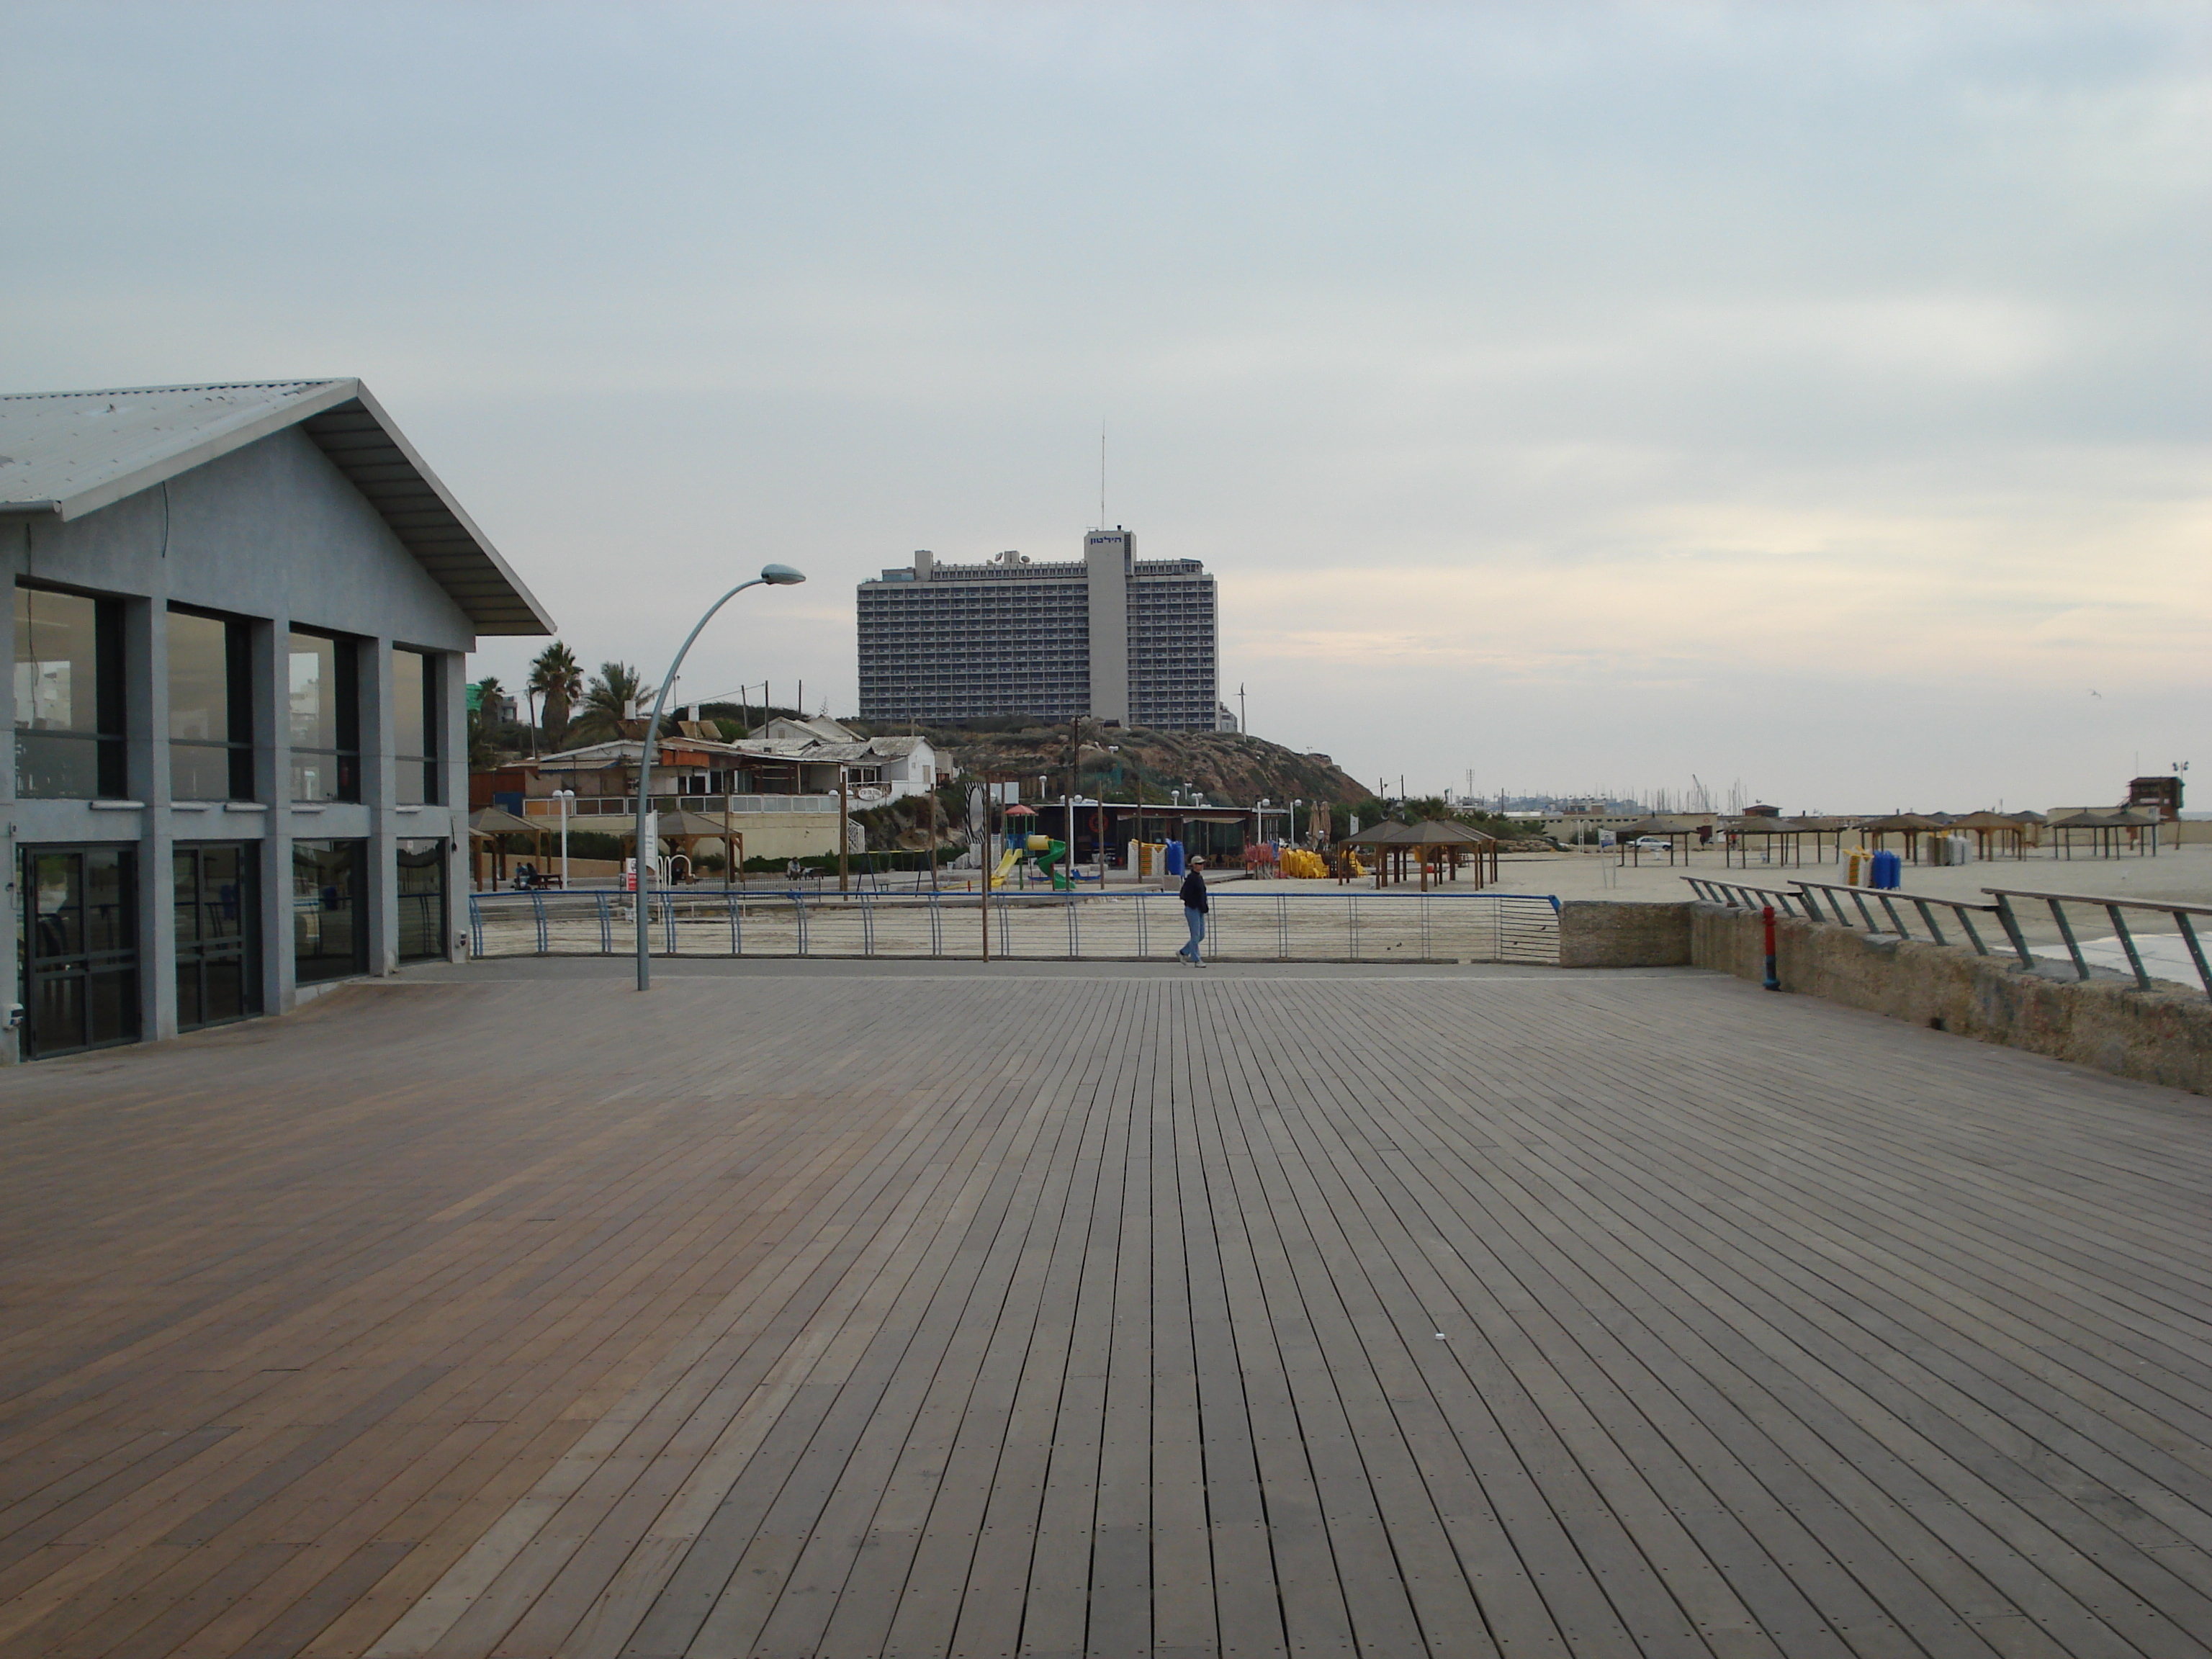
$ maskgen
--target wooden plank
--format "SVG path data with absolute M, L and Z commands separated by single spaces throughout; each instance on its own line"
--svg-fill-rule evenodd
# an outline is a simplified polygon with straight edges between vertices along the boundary
M 2203 1103 L 1699 975 L 1496 977 L 1364 969 L 878 974 L 835 997 L 787 970 L 671 976 L 629 1016 L 657 1063 L 648 1079 L 618 1066 L 595 1034 L 593 981 L 558 963 L 545 976 L 346 992 L 304 1017 L 0 1078 L 0 1656 L 811 1653 L 1409 1652 L 1957 1655 L 2197 1651 L 2212 1626 L 2211 1150 Z M 732 1042 L 720 977 L 744 978 L 749 1018 Z

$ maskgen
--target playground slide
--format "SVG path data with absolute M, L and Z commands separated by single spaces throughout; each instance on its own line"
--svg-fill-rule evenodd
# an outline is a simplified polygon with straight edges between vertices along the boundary
M 994 889 L 1002 886 L 1018 861 L 1019 854 L 1012 848 L 1008 848 L 1003 854 L 997 868 L 990 878 L 990 886 Z

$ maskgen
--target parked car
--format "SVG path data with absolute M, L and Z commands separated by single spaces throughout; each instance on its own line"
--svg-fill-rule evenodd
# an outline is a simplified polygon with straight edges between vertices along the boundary
M 1672 843 L 1667 836 L 1646 836 L 1638 838 L 1631 844 L 1638 849 L 1648 850 L 1666 851 L 1670 849 Z

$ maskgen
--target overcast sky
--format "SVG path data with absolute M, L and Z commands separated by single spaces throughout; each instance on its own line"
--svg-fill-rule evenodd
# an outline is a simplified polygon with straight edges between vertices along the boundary
M 1073 556 L 1099 513 L 1099 428 L 1108 430 L 1107 521 L 1136 531 L 1140 556 L 1199 556 L 1220 579 L 1223 690 L 1248 687 L 1252 728 L 1396 787 L 1636 793 L 1704 781 L 1795 811 L 2069 805 L 2117 800 L 2131 770 L 2198 760 L 2197 805 L 2212 806 L 2212 474 L 2207 453 L 2212 5 L 2183 4 L 1104 5 L 14 4 L 0 21 L 0 385 L 15 391 L 359 374 L 554 613 L 580 658 L 660 667 L 725 576 L 776 558 L 808 571 L 808 586 L 748 594 L 702 641 L 684 689 L 702 697 L 763 679 L 845 713 L 855 705 L 854 584 L 912 555 Z M 471 668 L 519 681 L 538 642 L 490 641 Z

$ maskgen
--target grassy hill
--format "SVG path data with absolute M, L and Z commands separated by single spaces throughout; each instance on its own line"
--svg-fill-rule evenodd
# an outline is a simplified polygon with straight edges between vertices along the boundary
M 1111 799 L 1167 803 L 1179 789 L 1187 801 L 1194 790 L 1218 803 L 1248 805 L 1265 798 L 1279 805 L 1294 799 L 1355 807 L 1371 793 L 1325 757 L 1304 754 L 1248 734 L 1110 728 L 1081 721 L 1077 793 Z M 1034 790 L 1039 775 L 1050 778 L 1044 793 L 1054 796 L 1069 788 L 1071 726 L 996 731 L 922 726 L 917 728 L 961 773 L 994 773 L 1024 780 L 1025 790 Z M 904 724 L 866 728 L 881 736 L 903 733 Z

